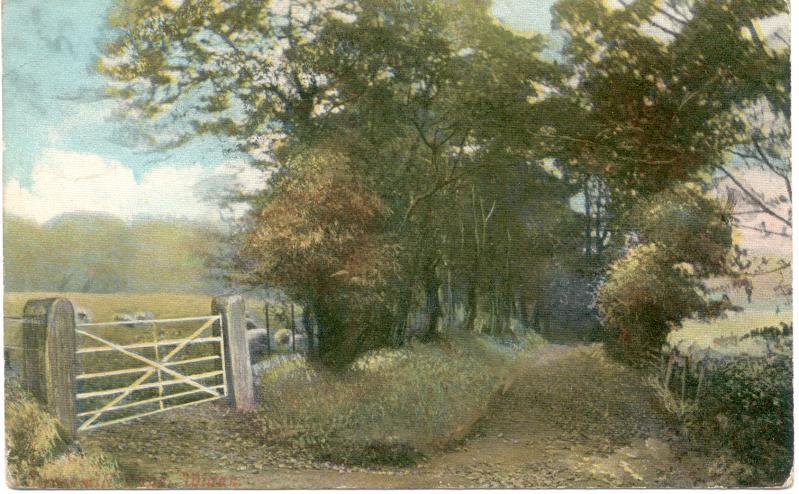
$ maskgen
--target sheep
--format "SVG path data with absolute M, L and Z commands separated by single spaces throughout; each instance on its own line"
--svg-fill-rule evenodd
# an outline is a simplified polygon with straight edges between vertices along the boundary
M 144 312 L 140 312 L 136 313 L 135 318 L 137 320 L 151 320 L 155 319 L 155 315 L 153 312 L 149 311 L 142 311 Z
M 91 323 L 92 321 L 92 314 L 89 309 L 77 306 L 75 308 L 75 315 L 76 323 L 80 324 Z

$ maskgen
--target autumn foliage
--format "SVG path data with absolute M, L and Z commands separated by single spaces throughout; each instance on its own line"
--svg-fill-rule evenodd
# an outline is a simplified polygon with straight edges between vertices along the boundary
M 379 305 L 383 302 L 389 278 L 394 268 L 395 249 L 383 232 L 383 222 L 388 211 L 382 201 L 350 169 L 349 160 L 343 155 L 327 150 L 298 157 L 281 176 L 268 201 L 251 215 L 244 254 L 256 260 L 256 276 L 265 278 L 284 289 L 311 310 L 319 326 L 320 360 L 333 366 L 343 365 L 354 359 L 357 354 L 387 337 L 387 331 Z

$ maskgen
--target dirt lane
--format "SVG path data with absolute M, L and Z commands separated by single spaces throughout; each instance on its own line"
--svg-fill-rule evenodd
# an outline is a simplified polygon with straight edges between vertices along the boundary
M 285 451 L 261 443 L 247 430 L 247 420 L 214 403 L 154 416 L 148 420 L 87 435 L 81 442 L 87 448 L 102 448 L 114 454 L 121 466 L 131 474 L 131 486 L 156 487 L 349 488 L 522 487 L 691 487 L 707 485 L 708 459 L 688 450 L 652 408 L 640 374 L 604 358 L 600 346 L 568 346 L 548 345 L 518 366 L 513 383 L 491 403 L 491 413 L 478 423 L 472 435 L 452 451 L 436 455 L 414 469 L 369 470 L 314 463 L 307 459 L 287 457 Z

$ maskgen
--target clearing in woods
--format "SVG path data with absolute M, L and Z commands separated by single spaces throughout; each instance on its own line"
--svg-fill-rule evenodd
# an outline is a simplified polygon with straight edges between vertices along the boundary
M 598 345 L 561 346 L 548 344 L 518 366 L 514 380 L 491 404 L 492 413 L 478 423 L 469 438 L 449 451 L 434 455 L 414 468 L 361 469 L 313 462 L 261 441 L 248 430 L 248 419 L 214 402 L 87 434 L 80 440 L 84 449 L 100 449 L 112 453 L 127 473 L 130 487 L 352 488 L 495 487 L 613 487 L 617 486 L 684 487 L 708 486 L 709 459 L 689 450 L 652 408 L 641 374 L 606 359 Z

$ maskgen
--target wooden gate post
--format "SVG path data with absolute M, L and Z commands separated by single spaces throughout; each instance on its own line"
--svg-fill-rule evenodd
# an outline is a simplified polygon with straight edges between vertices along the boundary
M 221 316 L 221 329 L 219 323 L 214 325 L 214 332 L 217 337 L 222 329 L 225 359 L 224 363 L 227 383 L 227 395 L 239 411 L 252 411 L 255 407 L 255 396 L 245 318 L 245 309 L 243 297 L 239 295 L 215 297 L 212 302 L 212 313 Z
M 57 418 L 68 438 L 74 437 L 76 430 L 76 348 L 75 317 L 73 304 L 68 300 L 60 298 L 31 300 L 26 303 L 23 313 L 23 353 L 24 357 L 23 380 L 26 388 L 31 394 L 45 405 L 47 410 Z

